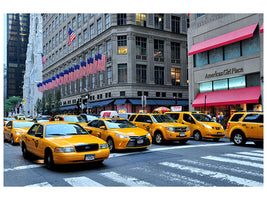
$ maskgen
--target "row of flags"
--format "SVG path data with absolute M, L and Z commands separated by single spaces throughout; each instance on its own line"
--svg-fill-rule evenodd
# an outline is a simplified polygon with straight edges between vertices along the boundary
M 76 37 L 75 33 L 72 31 L 70 27 L 69 26 L 68 39 L 68 46 L 70 46 Z M 44 55 L 45 54 L 41 54 L 42 56 L 42 65 L 44 66 L 45 63 L 47 59 Z
M 57 74 L 49 79 L 37 84 L 38 90 L 41 92 L 52 89 L 59 86 L 60 85 L 64 85 L 71 82 L 81 79 L 85 76 L 89 76 L 91 74 L 95 74 L 99 71 L 105 71 L 106 67 L 106 55 L 98 54 L 94 56 L 96 57 L 87 59 L 87 62 L 83 61 L 80 64 L 65 70 L 64 71 Z

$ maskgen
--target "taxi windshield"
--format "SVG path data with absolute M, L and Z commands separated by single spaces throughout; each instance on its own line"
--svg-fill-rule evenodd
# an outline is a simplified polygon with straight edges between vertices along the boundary
M 90 134 L 87 131 L 80 126 L 76 124 L 65 123 L 61 123 L 59 124 L 52 124 L 46 125 L 45 132 L 45 137 L 66 136 L 64 135 L 85 135 Z
M 106 120 L 106 123 L 109 129 L 113 129 L 124 128 L 132 128 L 136 127 L 135 125 L 130 122 L 126 120 L 121 119 L 117 120 L 115 120 L 109 119 L 111 120 Z
M 152 115 L 153 120 L 154 118 L 155 123 L 175 123 L 175 121 L 167 115 Z
M 32 121 L 14 121 L 13 124 L 13 128 L 19 128 L 30 127 L 35 123 Z
M 82 117 L 78 116 L 65 116 L 64 119 L 64 121 L 76 122 L 81 123 L 86 123 L 84 119 Z
M 214 122 L 209 116 L 202 114 L 192 114 L 197 121 L 204 122 Z

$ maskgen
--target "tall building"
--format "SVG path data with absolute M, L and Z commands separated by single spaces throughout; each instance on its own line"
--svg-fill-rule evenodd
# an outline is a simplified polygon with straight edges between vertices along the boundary
M 240 110 L 246 111 L 249 110 L 263 110 L 263 14 L 190 14 L 190 28 L 188 32 L 189 66 L 189 98 L 190 110 L 199 110 L 215 114 L 222 111 L 224 115 L 230 116 L 232 112 Z
M 188 105 L 187 50 L 187 34 L 188 16 L 184 14 L 96 14 L 70 14 L 60 13 L 58 14 L 42 14 L 43 18 L 43 50 L 44 54 L 47 58 L 43 71 L 43 80 L 47 80 L 59 73 L 81 63 L 91 57 L 93 58 L 98 54 L 106 55 L 106 66 L 105 71 L 96 73 L 75 81 L 44 92 L 45 97 L 51 92 L 53 96 L 58 88 L 61 92 L 62 102 L 61 110 L 68 110 L 75 109 L 78 99 L 86 106 L 86 102 L 87 90 L 89 93 L 89 107 L 91 112 L 98 112 L 105 109 L 117 110 L 120 112 L 138 112 L 141 108 L 141 96 L 147 96 L 147 112 L 152 111 L 155 107 L 181 105 L 185 110 Z M 68 45 L 68 37 L 69 27 L 76 34 L 76 38 L 69 47 Z
M 30 14 L 30 26 L 29 41 L 27 47 L 26 62 L 26 67 L 24 76 L 23 95 L 23 99 L 27 101 L 23 106 L 24 114 L 32 116 L 36 116 L 37 114 L 36 110 L 37 110 L 36 106 L 37 98 L 42 99 L 42 93 L 36 87 L 38 83 L 42 82 L 42 72 L 43 68 L 42 63 L 42 52 L 43 48 L 42 41 L 43 37 L 42 36 L 43 32 L 42 27 L 42 18 L 41 14 Z
M 7 14 L 7 52 L 6 81 L 5 88 L 6 94 L 5 98 L 8 98 L 12 96 L 16 96 L 23 97 L 23 81 L 25 69 L 25 65 L 27 46 L 28 42 L 29 30 L 29 14 L 13 14 L 9 13 L 11 14 Z

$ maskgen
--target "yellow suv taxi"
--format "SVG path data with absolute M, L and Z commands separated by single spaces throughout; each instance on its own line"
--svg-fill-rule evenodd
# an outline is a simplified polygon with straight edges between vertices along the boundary
M 32 125 L 28 132 L 22 135 L 21 139 L 20 144 L 22 151 L 23 157 L 27 158 L 30 153 L 42 158 L 44 158 L 45 166 L 49 169 L 53 168 L 57 163 L 58 165 L 65 164 L 74 164 L 79 163 L 98 162 L 102 162 L 109 157 L 110 152 L 107 144 L 104 140 L 97 138 L 93 136 L 83 128 L 79 124 L 70 122 L 58 121 L 57 122 L 53 121 L 54 122 L 46 122 L 36 123 Z
M 264 128 L 263 121 L 263 112 L 235 112 L 230 118 L 227 124 L 226 133 L 227 137 L 237 145 L 243 145 L 248 141 L 252 141 L 257 145 L 262 145 L 263 143 L 263 132 Z
M 214 140 L 215 141 L 219 141 L 220 138 L 224 138 L 225 137 L 225 133 L 224 129 L 222 125 L 216 122 L 215 122 L 208 116 L 203 113 L 191 112 L 166 112 L 165 114 L 169 115 L 171 117 L 179 123 L 184 124 L 189 126 L 191 134 L 191 137 L 198 141 L 203 139 L 201 138 L 210 138 Z
M 148 131 L 150 133 L 154 140 L 156 144 L 161 144 L 166 140 L 177 140 L 181 142 L 179 143 L 186 143 L 190 137 L 190 131 L 188 126 L 186 125 L 176 123 L 173 119 L 168 116 L 164 114 L 148 113 L 141 113 L 139 114 L 132 114 L 129 119 L 129 121 L 131 121 L 137 126 Z
M 109 148 L 111 152 L 115 150 L 116 149 L 127 149 L 146 148 L 152 145 L 152 139 L 150 134 L 146 131 L 142 129 L 137 127 L 126 119 L 118 118 L 100 118 L 92 121 L 88 123 L 88 127 L 86 127 L 87 130 L 91 130 L 93 135 L 107 141 Z

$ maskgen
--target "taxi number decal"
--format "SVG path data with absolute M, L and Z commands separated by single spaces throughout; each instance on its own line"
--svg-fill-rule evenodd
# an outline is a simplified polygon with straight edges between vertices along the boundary
M 85 157 L 85 161 L 88 161 L 96 159 L 95 158 L 95 154 L 86 154 Z

